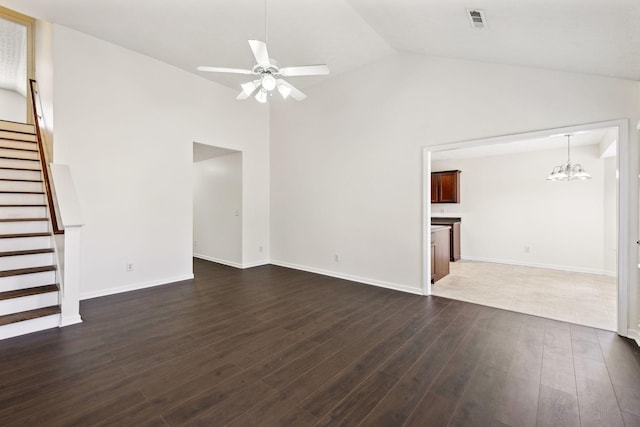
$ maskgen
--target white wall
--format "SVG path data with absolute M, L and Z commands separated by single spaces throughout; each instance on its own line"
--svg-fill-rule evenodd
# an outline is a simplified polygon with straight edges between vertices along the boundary
M 26 98 L 20 94 L 14 91 L 0 88 L 0 120 L 5 120 L 26 123 Z
M 36 20 L 35 51 L 35 78 L 37 82 L 44 119 L 40 124 L 46 127 L 40 130 L 44 133 L 47 145 L 47 158 L 52 159 L 52 149 L 54 133 L 53 130 L 54 125 L 53 110 L 54 68 L 53 51 L 53 24 L 40 20 Z
M 349 73 L 337 76 L 307 91 L 309 97 L 303 104 L 273 103 L 271 115 L 271 176 L 272 258 L 275 263 L 357 278 L 363 281 L 421 292 L 422 276 L 422 197 L 422 147 L 430 145 L 631 117 L 634 124 L 640 116 L 637 82 L 583 75 L 398 53 Z M 632 219 L 631 232 L 637 235 L 637 182 L 633 181 L 631 192 Z M 638 174 L 637 134 L 631 131 L 631 177 Z M 335 263 L 333 255 L 337 250 L 342 257 Z M 630 246 L 635 257 L 636 249 Z
M 193 199 L 194 203 L 194 256 L 205 259 L 241 268 L 243 264 L 242 257 L 242 153 L 234 153 L 194 163 Z
M 54 151 L 55 163 L 70 164 L 85 221 L 82 238 L 81 294 L 84 298 L 183 279 L 192 276 L 192 223 L 193 217 L 192 184 L 193 168 L 192 147 L 193 141 L 243 151 L 243 242 L 245 262 L 259 263 L 268 261 L 268 252 L 260 253 L 257 247 L 269 245 L 268 111 L 261 104 L 236 102 L 234 91 L 150 58 L 58 25 L 54 25 L 54 106 L 56 141 Z M 125 271 L 127 262 L 135 264 L 132 272 Z
M 604 184 L 604 194 L 603 213 L 604 239 L 602 248 L 603 252 L 603 265 L 605 271 L 613 272 L 617 272 L 617 250 L 618 239 L 617 232 L 618 228 L 617 219 L 617 204 L 618 198 L 616 157 L 610 157 L 603 159 L 605 179 Z
M 572 160 L 581 164 L 593 176 L 589 181 L 553 182 L 545 180 L 552 168 L 566 161 L 566 148 L 561 149 L 465 159 L 432 160 L 432 171 L 458 169 L 462 171 L 460 178 L 460 204 L 431 204 L 433 216 L 458 216 L 462 217 L 461 234 L 461 257 L 466 259 L 559 269 L 600 274 L 615 274 L 615 264 L 605 267 L 604 252 L 605 232 L 604 210 L 615 212 L 615 169 L 606 171 L 613 176 L 605 176 L 605 161 L 598 158 L 598 146 L 572 147 Z M 608 180 L 614 182 L 614 198 L 605 199 L 605 184 Z M 608 225 L 616 229 L 615 214 Z

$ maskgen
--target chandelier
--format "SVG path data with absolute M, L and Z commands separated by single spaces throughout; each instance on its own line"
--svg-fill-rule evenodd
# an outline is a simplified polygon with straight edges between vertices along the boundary
M 567 134 L 567 155 L 567 162 L 558 166 L 554 167 L 551 173 L 546 179 L 550 181 L 561 181 L 584 180 L 591 179 L 591 177 L 583 168 L 579 163 L 572 164 L 570 158 L 570 139 L 571 135 Z

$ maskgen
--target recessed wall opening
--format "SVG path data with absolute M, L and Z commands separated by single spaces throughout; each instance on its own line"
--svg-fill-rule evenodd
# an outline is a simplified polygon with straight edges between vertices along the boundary
M 193 257 L 241 268 L 242 264 L 242 152 L 234 150 L 193 142 L 193 213 Z
M 425 294 L 431 294 L 609 330 L 618 330 L 626 317 L 626 272 L 622 267 L 627 256 L 626 222 L 621 221 L 621 209 L 628 204 L 628 195 L 619 188 L 628 185 L 626 166 L 617 160 L 627 149 L 627 121 L 615 121 L 513 135 L 425 148 L 425 244 Z M 459 170 L 459 203 L 431 203 L 431 171 Z M 449 224 L 457 224 L 459 260 L 448 262 L 449 269 L 443 277 L 442 261 L 434 261 L 433 246 L 438 244 L 437 224 Z M 592 178 L 584 181 L 552 182 L 546 179 L 554 167 L 567 162 L 567 134 L 571 135 L 570 153 L 572 165 L 579 162 Z M 451 225 L 446 233 L 450 245 L 454 238 Z M 436 282 L 430 282 L 436 271 Z

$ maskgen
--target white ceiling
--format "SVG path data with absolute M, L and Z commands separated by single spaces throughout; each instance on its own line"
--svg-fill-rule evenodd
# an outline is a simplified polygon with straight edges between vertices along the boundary
M 270 0 L 268 4 L 268 43 L 270 54 L 284 66 L 327 63 L 335 75 L 355 68 L 397 51 L 569 71 L 640 80 L 640 0 L 285 0 Z M 254 64 L 247 39 L 265 39 L 264 0 L 0 0 L 3 5 L 31 16 L 67 26 L 147 55 L 236 89 L 246 76 L 199 73 L 194 68 L 199 65 L 248 68 Z M 485 9 L 489 28 L 485 30 L 472 29 L 465 13 L 466 8 Z M 292 77 L 292 83 L 302 88 L 330 77 Z
M 25 27 L 0 18 L 0 88 L 17 92 L 24 96 L 26 93 L 26 60 L 27 46 L 26 29 Z

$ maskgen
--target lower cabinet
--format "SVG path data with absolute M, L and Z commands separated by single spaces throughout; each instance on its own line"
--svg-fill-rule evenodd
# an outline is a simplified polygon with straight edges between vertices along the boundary
M 442 227 L 431 231 L 431 281 L 434 283 L 449 274 L 450 250 L 450 227 Z

